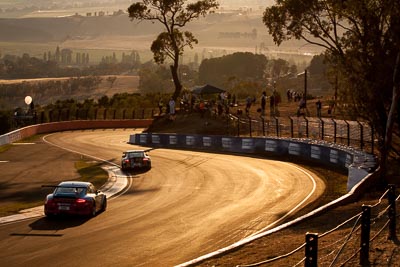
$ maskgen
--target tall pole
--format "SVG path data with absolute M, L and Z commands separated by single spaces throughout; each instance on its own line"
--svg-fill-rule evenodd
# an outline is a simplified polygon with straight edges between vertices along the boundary
M 304 73 L 304 101 L 305 105 L 303 106 L 307 107 L 307 68 Z

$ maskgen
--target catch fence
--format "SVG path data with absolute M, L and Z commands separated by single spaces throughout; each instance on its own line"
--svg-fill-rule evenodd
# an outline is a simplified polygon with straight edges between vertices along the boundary
M 78 108 L 74 109 L 55 109 L 36 112 L 22 115 L 18 115 L 13 117 L 13 122 L 14 128 L 17 128 L 33 124 L 38 124 L 42 123 L 55 122 L 79 120 L 109 120 L 142 119 L 146 119 L 153 118 L 155 114 L 154 109 L 150 108 L 134 108 L 122 109 L 100 108 Z
M 396 209 L 400 196 L 396 196 L 396 189 L 394 185 L 389 185 L 388 189 L 380 198 L 378 202 L 372 205 L 362 205 L 360 212 L 340 223 L 331 229 L 321 234 L 309 232 L 305 234 L 305 242 L 292 250 L 279 256 L 253 263 L 236 265 L 238 267 L 269 266 L 303 266 L 307 267 L 326 266 L 371 266 L 371 262 L 376 266 L 398 266 L 394 255 L 387 255 L 384 257 L 378 252 L 385 249 L 379 247 L 386 242 L 398 243 L 396 232 L 397 228 L 396 220 L 400 213 Z M 387 204 L 383 203 L 385 198 L 387 199 Z
M 374 131 L 373 127 L 365 122 L 341 120 L 337 119 L 299 116 L 293 117 L 251 117 L 246 115 L 220 114 L 212 111 L 206 116 L 216 119 L 226 119 L 225 135 L 230 136 L 270 137 L 295 138 L 306 138 L 325 141 L 357 148 L 374 154 L 376 140 L 374 138 Z M 33 124 L 52 122 L 79 120 L 107 120 L 146 119 L 153 118 L 157 115 L 159 111 L 152 108 L 132 108 L 122 109 L 100 108 L 90 108 L 62 109 L 47 110 L 23 115 L 14 116 L 12 125 L 14 129 Z M 190 112 L 183 108 L 179 108 L 177 112 Z
M 375 147 L 374 130 L 372 126 L 365 122 L 343 120 L 328 118 L 306 117 L 302 116 L 298 117 L 276 117 L 262 118 L 264 117 L 253 118 L 249 116 L 236 116 L 231 114 L 227 117 L 227 129 L 230 129 L 229 134 L 239 136 L 261 137 L 304 138 L 325 141 L 357 148 L 369 152 L 373 154 Z

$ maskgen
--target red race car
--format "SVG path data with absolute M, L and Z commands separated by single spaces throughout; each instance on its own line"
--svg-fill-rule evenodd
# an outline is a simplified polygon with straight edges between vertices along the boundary
M 96 190 L 93 184 L 89 182 L 71 181 L 60 182 L 59 186 L 41 186 L 44 187 L 55 187 L 54 191 L 46 197 L 44 208 L 45 215 L 49 217 L 52 216 L 64 214 L 73 215 L 78 215 L 95 216 L 98 212 L 106 210 L 107 204 L 107 198 L 105 194 L 99 190 Z

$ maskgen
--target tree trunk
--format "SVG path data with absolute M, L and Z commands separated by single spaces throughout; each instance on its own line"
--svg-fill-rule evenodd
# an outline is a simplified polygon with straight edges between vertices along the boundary
M 175 55 L 175 57 L 174 64 L 170 66 L 172 76 L 175 87 L 175 90 L 172 97 L 176 101 L 180 94 L 181 94 L 182 88 L 182 84 L 181 84 L 178 72 L 179 68 L 179 53 L 178 51 Z
M 386 126 L 385 137 L 383 147 L 381 153 L 381 160 L 382 177 L 385 178 L 387 171 L 387 161 L 389 154 L 390 149 L 392 142 L 392 137 L 394 124 L 395 114 L 399 100 L 400 94 L 400 82 L 399 80 L 400 76 L 399 72 L 400 58 L 400 53 L 397 54 L 396 62 L 393 74 L 393 82 L 392 101 L 388 115 Z

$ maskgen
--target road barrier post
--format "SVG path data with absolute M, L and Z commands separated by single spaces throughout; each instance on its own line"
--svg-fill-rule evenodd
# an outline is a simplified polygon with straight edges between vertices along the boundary
M 276 125 L 276 136 L 279 137 L 279 121 L 277 117 L 274 117 Z
M 294 136 L 294 128 L 293 130 L 294 126 L 293 120 L 289 115 L 290 123 L 290 128 L 291 138 L 295 137 Z
M 321 140 L 324 140 L 324 121 L 321 119 L 320 118 L 321 124 Z
M 262 127 L 263 137 L 265 137 L 265 121 L 264 117 L 261 117 L 262 123 Z
M 306 233 L 306 237 L 305 254 L 305 267 L 317 267 L 318 265 L 318 234 L 314 233 Z
M 345 120 L 344 122 L 346 123 L 347 137 L 347 146 L 350 146 L 350 124 Z
M 237 117 L 237 136 L 240 137 L 240 119 L 241 118 Z
M 363 140 L 364 134 L 364 129 L 362 124 L 358 121 L 357 122 L 360 128 L 360 149 L 363 150 L 364 146 L 364 138 Z
M 371 206 L 365 205 L 362 206 L 361 225 L 361 233 L 360 254 L 360 265 L 363 266 L 368 266 L 370 265 L 369 260 L 369 249 L 370 229 L 370 228 Z
M 309 122 L 306 116 L 304 116 L 304 120 L 306 121 L 306 137 L 309 138 Z
M 393 241 L 397 240 L 396 231 L 396 200 L 395 185 L 391 184 L 392 185 L 389 185 L 388 197 L 389 207 L 388 213 L 389 221 L 389 234 L 388 239 Z
M 335 120 L 333 119 L 332 119 L 334 127 L 334 143 L 338 142 L 337 141 L 336 138 L 337 140 L 337 124 Z
M 249 134 L 251 138 L 252 136 L 252 121 L 250 116 L 248 116 L 249 124 Z

